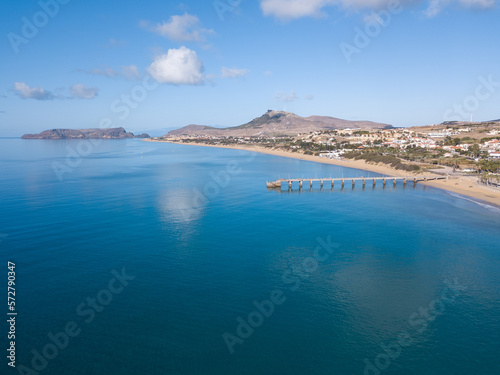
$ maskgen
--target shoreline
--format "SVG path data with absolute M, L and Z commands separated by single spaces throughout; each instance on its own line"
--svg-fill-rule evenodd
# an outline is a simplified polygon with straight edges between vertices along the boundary
M 234 146 L 212 145 L 193 143 L 185 143 L 170 141 L 161 141 L 149 139 L 145 139 L 142 141 L 153 142 L 160 142 L 191 146 L 222 148 L 249 151 L 301 160 L 333 165 L 349 168 L 358 169 L 390 176 L 403 177 L 407 176 L 432 177 L 437 175 L 431 172 L 422 172 L 418 174 L 395 169 L 386 165 L 367 163 L 363 160 L 342 159 L 342 160 L 323 158 L 318 156 L 301 154 L 286 151 L 263 148 L 256 146 L 247 147 L 243 146 Z M 445 180 L 439 180 L 423 182 L 418 183 L 428 186 L 459 194 L 476 200 L 480 203 L 485 203 L 500 208 L 500 191 L 486 186 L 480 185 L 476 177 L 462 176 L 457 177 L 451 177 Z

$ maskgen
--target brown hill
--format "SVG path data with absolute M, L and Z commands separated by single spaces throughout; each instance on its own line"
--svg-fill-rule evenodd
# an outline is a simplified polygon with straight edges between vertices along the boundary
M 166 136 L 231 136 L 235 137 L 248 136 L 267 136 L 296 135 L 300 133 L 307 133 L 322 130 L 349 129 L 383 129 L 392 128 L 391 125 L 366 121 L 352 121 L 324 116 L 319 116 L 301 117 L 289 112 L 277 111 L 269 110 L 263 115 L 245 124 L 235 127 L 221 128 L 199 125 L 191 125 L 175 130 L 169 132 Z

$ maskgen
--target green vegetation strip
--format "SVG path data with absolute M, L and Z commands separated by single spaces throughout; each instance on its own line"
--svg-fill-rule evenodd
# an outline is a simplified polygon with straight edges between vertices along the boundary
M 419 166 L 414 164 L 407 164 L 403 163 L 400 159 L 392 155 L 386 155 L 373 152 L 365 153 L 354 152 L 350 152 L 343 155 L 345 158 L 359 160 L 365 160 L 366 162 L 381 163 L 388 165 L 398 170 L 403 170 L 411 172 L 417 171 L 421 170 Z

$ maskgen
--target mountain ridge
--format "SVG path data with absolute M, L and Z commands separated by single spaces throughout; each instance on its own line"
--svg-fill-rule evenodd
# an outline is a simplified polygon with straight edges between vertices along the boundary
M 249 122 L 238 126 L 219 128 L 203 125 L 197 125 L 193 124 L 168 132 L 166 136 L 230 136 L 259 136 L 294 135 L 322 130 L 332 130 L 349 128 L 352 129 L 389 129 L 394 127 L 392 125 L 368 121 L 352 121 L 326 116 L 316 116 L 302 117 L 290 112 L 269 110 L 261 116 L 256 118 Z

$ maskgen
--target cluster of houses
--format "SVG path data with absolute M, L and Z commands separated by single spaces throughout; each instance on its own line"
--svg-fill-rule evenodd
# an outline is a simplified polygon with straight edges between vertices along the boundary
M 417 132 L 407 128 L 398 129 L 360 129 L 344 129 L 298 134 L 294 137 L 289 137 L 301 142 L 332 146 L 336 146 L 334 151 L 322 153 L 321 156 L 332 158 L 341 158 L 343 153 L 347 151 L 352 151 L 352 144 L 360 150 L 369 147 L 385 146 L 403 150 L 407 148 L 420 148 L 434 150 L 446 150 L 445 157 L 451 157 L 470 150 L 473 142 L 450 145 L 445 145 L 445 141 L 451 137 L 471 132 L 471 128 L 448 129 L 428 132 L 422 131 Z M 499 139 L 492 139 L 480 145 L 480 151 L 487 152 L 490 159 L 500 159 L 500 131 L 492 130 L 487 134 L 492 138 L 498 136 Z M 253 137 L 244 136 L 236 137 L 231 137 L 230 142 L 240 144 L 253 144 L 265 141 L 272 144 L 283 142 L 283 137 L 261 136 L 257 140 Z M 228 142 L 227 137 L 207 136 L 199 136 L 182 136 L 180 140 L 187 141 L 196 139 L 208 141 L 213 144 L 217 144 L 223 141 Z M 300 149 L 301 145 L 291 144 L 291 149 Z M 344 143 L 351 145 L 348 150 L 344 150 Z
M 462 143 L 455 145 L 444 145 L 446 137 L 450 137 L 465 133 L 470 132 L 471 128 L 462 128 L 454 131 L 431 132 L 427 133 L 421 132 L 417 133 L 408 129 L 391 129 L 364 131 L 359 131 L 359 129 L 347 129 L 339 130 L 336 135 L 349 140 L 350 145 L 359 145 L 357 148 L 361 150 L 367 147 L 378 146 L 382 146 L 391 147 L 397 149 L 405 149 L 409 147 L 416 147 L 428 149 L 446 150 L 445 157 L 450 157 L 470 150 L 472 143 Z M 491 159 L 500 159 L 500 135 L 498 139 L 489 140 L 480 145 L 480 150 L 488 153 Z M 334 145 L 337 141 L 333 138 L 326 139 L 322 136 L 322 132 L 316 132 L 308 135 L 306 141 L 315 141 L 320 144 L 329 145 Z M 341 158 L 342 153 L 346 150 L 338 150 L 334 152 L 324 153 L 321 156 L 332 158 Z M 499 131 L 492 131 L 487 135 L 498 135 Z
M 488 141 L 483 144 L 483 148 L 489 153 L 490 158 L 495 159 L 500 159 L 500 143 L 499 139 L 495 139 Z

